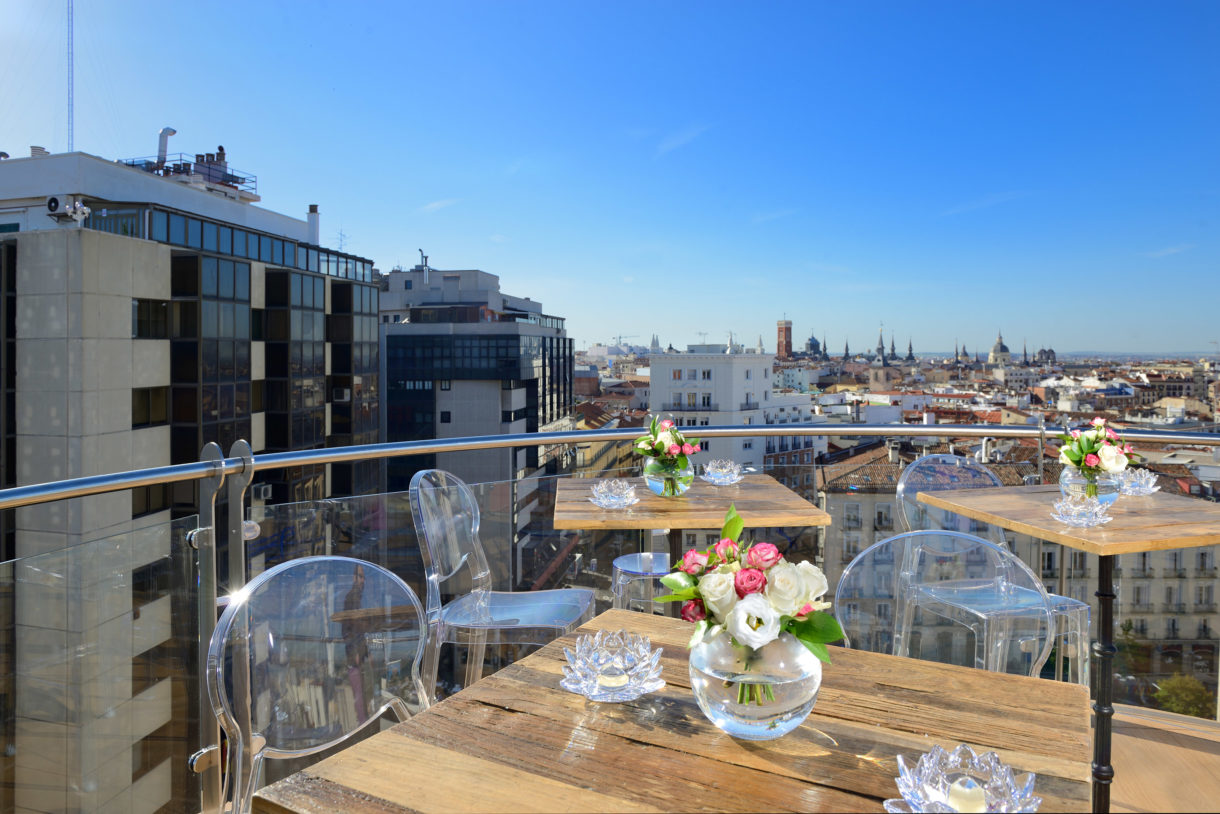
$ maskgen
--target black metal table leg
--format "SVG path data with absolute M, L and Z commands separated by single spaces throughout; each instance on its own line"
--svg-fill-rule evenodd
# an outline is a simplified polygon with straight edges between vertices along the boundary
M 682 531 L 679 529 L 671 529 L 668 533 L 668 540 L 670 561 L 669 565 L 671 566 L 682 559 L 683 555 L 683 548 Z
M 1094 724 L 1093 788 L 1092 793 L 1093 811 L 1102 814 L 1109 812 L 1110 804 L 1110 789 L 1114 774 L 1111 758 L 1112 719 L 1114 712 L 1112 693 L 1113 685 L 1113 659 L 1117 650 L 1113 637 L 1113 601 L 1115 597 L 1113 585 L 1113 572 L 1115 557 L 1103 555 L 1099 557 L 1099 585 L 1095 594 L 1099 600 L 1099 623 L 1098 638 L 1093 647 L 1096 658 L 1096 694 L 1093 705 L 1095 715 Z

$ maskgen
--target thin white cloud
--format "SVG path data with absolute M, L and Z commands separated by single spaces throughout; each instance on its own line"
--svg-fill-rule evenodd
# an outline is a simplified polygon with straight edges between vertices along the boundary
M 952 216 L 988 208 L 1030 195 L 1031 193 L 1024 191 L 1006 191 L 1008 192 L 995 193 L 970 201 L 953 206 L 941 212 L 940 216 Z
M 769 212 L 755 214 L 751 219 L 753 224 L 759 224 L 784 218 L 796 214 L 797 209 L 786 209 Z
M 489 240 L 494 243 L 503 243 L 508 239 L 505 235 L 497 233 L 489 236 Z
M 1181 244 L 1168 247 L 1158 250 L 1145 253 L 1145 256 L 1151 258 L 1160 258 L 1184 252 L 1194 248 L 1196 244 Z
M 458 203 L 461 199 L 441 199 L 429 203 L 419 208 L 419 211 L 426 213 L 431 213 Z
M 661 140 L 657 147 L 656 153 L 657 157 L 689 144 L 709 129 L 706 125 L 696 125 L 678 132 L 672 133 Z
M 634 284 L 635 280 L 634 276 L 627 275 L 622 277 L 622 282 L 625 284 Z

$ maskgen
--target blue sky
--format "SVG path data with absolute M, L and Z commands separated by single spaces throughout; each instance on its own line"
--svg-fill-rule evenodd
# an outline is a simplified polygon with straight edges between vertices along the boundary
M 547 312 L 565 317 L 578 348 L 620 335 L 671 342 L 723 341 L 728 333 L 774 348 L 776 319 L 791 318 L 799 345 L 813 332 L 835 351 L 875 346 L 878 329 L 919 351 L 988 348 L 1000 329 L 1012 348 L 1156 352 L 1217 350 L 1220 261 L 1220 2 L 1198 2 L 623 2 L 142 2 L 76 2 L 75 148 L 111 159 L 153 154 L 160 126 L 176 127 L 170 151 L 206 152 L 224 143 L 233 167 L 257 174 L 264 207 L 303 217 L 309 203 L 321 205 L 323 243 L 371 257 L 381 269 L 414 264 L 422 247 L 435 268 L 478 268 L 500 275 L 504 291 L 542 301 Z M 0 150 L 23 156 L 34 143 L 57 152 L 67 149 L 65 2 L 0 0 Z

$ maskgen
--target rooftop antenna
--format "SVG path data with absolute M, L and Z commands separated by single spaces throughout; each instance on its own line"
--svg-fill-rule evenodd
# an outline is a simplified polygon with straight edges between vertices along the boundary
M 418 250 L 421 257 L 421 261 L 420 265 L 422 266 L 423 274 L 423 281 L 425 285 L 428 283 L 429 266 L 428 265 L 428 256 L 424 254 L 422 248 Z
M 708 336 L 708 332 L 696 332 L 701 338 L 702 344 L 706 344 L 706 337 Z
M 74 152 L 74 38 L 73 34 L 74 26 L 74 0 L 67 0 L 67 53 L 68 75 L 67 93 L 68 113 L 67 131 L 68 135 L 68 152 Z
M 343 250 L 347 239 L 347 235 L 341 227 L 337 234 L 338 248 L 341 252 Z

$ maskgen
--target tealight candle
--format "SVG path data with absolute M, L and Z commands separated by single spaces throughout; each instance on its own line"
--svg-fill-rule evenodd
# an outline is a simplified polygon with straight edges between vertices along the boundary
M 946 802 L 953 810 L 962 814 L 969 812 L 987 812 L 986 799 L 983 787 L 971 778 L 967 777 L 960 777 L 949 786 Z

